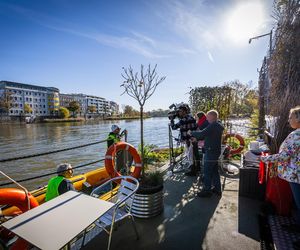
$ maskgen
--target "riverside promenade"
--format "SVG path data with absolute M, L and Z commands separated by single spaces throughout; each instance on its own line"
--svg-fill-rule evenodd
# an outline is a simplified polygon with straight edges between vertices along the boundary
M 199 178 L 195 177 L 188 177 L 181 173 L 177 173 L 167 178 L 165 182 L 164 207 L 164 212 L 160 215 L 151 219 L 136 219 L 137 228 L 141 238 L 137 241 L 130 220 L 124 220 L 118 228 L 113 232 L 111 249 L 128 250 L 142 249 L 146 250 L 163 249 L 184 249 L 188 250 L 211 249 L 228 249 L 232 250 L 249 249 L 260 249 L 258 220 L 257 215 L 259 211 L 260 202 L 250 199 L 238 196 L 238 180 L 233 180 L 227 179 L 225 183 L 225 187 L 222 198 L 215 196 L 208 198 L 200 198 L 196 195 L 199 190 Z M 108 235 L 102 232 L 87 244 L 83 249 L 96 249 L 107 247 Z

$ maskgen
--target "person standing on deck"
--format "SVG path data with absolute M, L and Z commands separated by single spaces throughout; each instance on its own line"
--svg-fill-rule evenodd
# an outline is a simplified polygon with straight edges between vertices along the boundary
M 218 112 L 215 110 L 210 110 L 207 114 L 207 120 L 209 124 L 205 129 L 198 131 L 191 131 L 190 133 L 194 140 L 204 140 L 204 147 L 205 151 L 204 160 L 204 186 L 202 192 L 198 193 L 198 197 L 210 197 L 214 191 L 220 197 L 222 194 L 220 176 L 218 169 L 218 160 L 221 153 L 221 147 L 222 135 L 224 128 L 220 121 L 218 119 Z M 215 187 L 212 189 L 212 185 Z
M 291 109 L 289 116 L 289 123 L 291 127 L 295 130 L 288 135 L 281 145 L 278 153 L 273 155 L 265 156 L 261 156 L 260 159 L 264 162 L 278 162 L 277 172 L 279 177 L 289 182 L 292 191 L 296 206 L 297 210 L 296 219 L 296 224 L 288 226 L 285 225 L 284 228 L 287 231 L 296 232 L 300 232 L 300 106 Z M 294 243 L 295 248 L 300 249 L 300 240 Z
M 108 148 L 115 143 L 119 142 L 121 141 L 121 137 L 127 133 L 127 130 L 124 130 L 120 135 L 120 131 L 121 129 L 117 124 L 116 126 L 115 124 L 111 126 L 111 131 L 108 136 L 107 139 L 107 148 Z
M 192 176 L 196 176 L 196 172 L 198 167 L 199 169 L 201 168 L 196 165 L 200 164 L 199 157 L 198 147 L 197 143 L 191 143 L 190 139 L 190 135 L 188 135 L 188 131 L 191 130 L 196 130 L 197 126 L 196 121 L 190 113 L 190 110 L 187 104 L 181 104 L 178 108 L 178 112 L 179 122 L 175 124 L 173 118 L 171 121 L 171 128 L 174 130 L 179 128 L 180 131 L 181 141 L 185 142 L 186 149 L 185 153 L 188 159 L 190 166 L 189 165 L 190 171 L 185 173 L 185 175 Z
M 66 192 L 71 190 L 75 190 L 75 189 L 71 181 L 67 180 L 73 176 L 73 170 L 71 164 L 67 163 L 64 163 L 57 166 L 57 176 L 52 178 L 49 180 L 46 192 L 45 201 L 48 201 Z
M 206 128 L 209 124 L 207 120 L 206 114 L 202 111 L 201 111 L 196 114 L 197 122 L 197 130 L 202 130 Z M 203 177 L 203 167 L 200 163 L 202 162 L 203 156 L 205 152 L 204 147 L 204 140 L 199 140 L 198 143 L 198 148 L 200 147 L 201 149 L 202 154 L 199 154 L 199 166 L 201 166 L 200 171 L 201 174 L 199 175 Z M 196 149 L 198 150 L 200 149 Z

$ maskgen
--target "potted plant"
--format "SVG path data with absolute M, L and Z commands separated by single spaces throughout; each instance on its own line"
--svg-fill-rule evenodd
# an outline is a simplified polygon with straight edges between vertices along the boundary
M 157 64 L 152 70 L 150 64 L 145 72 L 142 64 L 140 71 L 135 73 L 130 65 L 127 69 L 123 68 L 124 72 L 122 75 L 125 81 L 121 85 L 124 89 L 123 94 L 126 93 L 137 101 L 140 107 L 140 149 L 142 161 L 142 175 L 140 179 L 140 187 L 135 197 L 132 208 L 132 214 L 137 217 L 144 218 L 148 218 L 159 214 L 163 208 L 163 174 L 158 171 L 151 171 L 145 174 L 145 163 L 147 165 L 150 158 L 146 155 L 152 151 L 145 146 L 144 148 L 144 139 L 143 135 L 144 131 L 143 121 L 144 115 L 144 106 L 146 102 L 154 93 L 158 85 L 165 80 L 166 77 L 158 77 L 156 70 Z

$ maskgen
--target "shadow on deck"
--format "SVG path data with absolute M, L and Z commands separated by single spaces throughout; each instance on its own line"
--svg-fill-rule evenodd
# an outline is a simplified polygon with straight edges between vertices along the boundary
M 254 200 L 241 197 L 238 197 L 238 181 L 234 180 L 226 180 L 225 189 L 220 200 L 216 195 L 209 198 L 198 198 L 196 195 L 199 190 L 199 179 L 195 177 L 187 177 L 182 174 L 174 174 L 165 181 L 164 212 L 160 215 L 151 219 L 136 219 L 137 227 L 140 235 L 140 239 L 136 240 L 134 232 L 129 220 L 125 220 L 113 233 L 111 249 L 128 249 L 132 250 L 137 249 L 185 249 L 189 250 L 198 249 L 260 249 L 257 215 L 260 203 Z M 93 249 L 106 248 L 108 239 L 108 236 L 103 232 L 87 244 L 83 249 Z

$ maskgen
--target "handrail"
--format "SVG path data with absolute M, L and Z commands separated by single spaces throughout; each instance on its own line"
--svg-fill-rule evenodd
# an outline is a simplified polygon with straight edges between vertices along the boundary
M 25 159 L 35 157 L 42 156 L 55 153 L 71 150 L 80 148 L 97 144 L 102 143 L 108 141 L 106 140 L 103 140 L 99 141 L 87 144 L 76 146 L 74 147 L 61 149 L 52 151 L 46 152 L 30 155 L 17 157 L 2 159 L 0 159 L 0 163 L 3 162 L 15 161 L 16 160 Z
M 28 206 L 28 210 L 30 210 L 30 204 L 29 193 L 27 189 L 21 185 L 16 181 L 4 173 L 5 172 L 0 171 L 0 175 L 1 173 L 2 175 L 10 180 L 11 180 L 11 182 L 16 184 L 18 186 L 23 190 L 24 190 L 26 197 Z
M 40 177 L 44 177 L 56 174 L 56 170 L 55 172 L 51 172 L 46 174 L 41 175 L 27 178 L 25 179 L 17 180 L 17 182 L 23 182 L 32 180 L 42 178 Z M 90 165 L 96 163 L 100 162 L 105 160 L 106 159 L 101 159 L 96 161 L 95 161 L 80 165 L 73 167 L 73 169 L 75 169 Z M 0 187 L 3 186 L 4 186 L 14 183 L 12 180 L 11 182 L 2 183 L 1 182 Z

